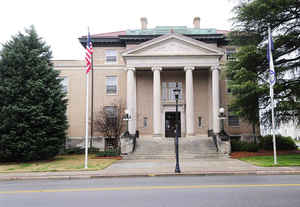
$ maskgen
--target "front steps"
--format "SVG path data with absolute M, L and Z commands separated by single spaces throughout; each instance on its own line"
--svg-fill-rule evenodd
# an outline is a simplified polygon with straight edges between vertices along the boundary
M 124 156 L 124 159 L 134 160 L 135 159 L 175 159 L 175 145 L 174 138 L 166 138 L 146 137 L 142 137 L 137 139 L 136 149 L 134 153 L 130 153 L 126 156 Z M 198 136 L 194 137 L 189 137 L 179 138 L 179 159 L 197 159 L 212 158 L 216 158 L 225 157 L 225 155 L 216 151 L 216 148 L 213 142 L 212 138 L 205 136 Z

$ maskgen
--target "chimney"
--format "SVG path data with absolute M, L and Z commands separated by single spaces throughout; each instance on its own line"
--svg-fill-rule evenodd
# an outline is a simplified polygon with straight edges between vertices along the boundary
M 147 19 L 146 17 L 143 17 L 140 19 L 141 23 L 141 28 L 142 30 L 147 29 L 147 22 L 148 24 Z
M 200 29 L 200 17 L 195 17 L 193 20 L 193 24 L 195 29 Z

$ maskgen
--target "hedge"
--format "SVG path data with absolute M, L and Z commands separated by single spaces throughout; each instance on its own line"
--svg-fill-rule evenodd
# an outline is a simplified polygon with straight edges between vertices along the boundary
M 257 152 L 259 149 L 259 145 L 254 143 L 250 143 L 243 141 L 235 140 L 231 140 L 231 150 L 232 152 L 239 151 L 240 151 Z
M 235 140 L 231 140 L 231 152 L 240 151 L 256 152 L 260 149 L 269 150 L 273 150 L 273 137 L 272 135 L 268 135 L 266 136 L 261 136 L 257 139 L 259 139 L 259 144 L 244 142 L 246 141 Z M 287 137 L 279 135 L 276 135 L 276 149 L 279 150 L 294 150 L 298 149 L 294 141 L 291 137 Z
M 101 151 L 97 153 L 96 152 L 96 156 L 101 157 L 112 157 L 119 156 L 120 154 L 120 150 L 116 150 L 110 149 L 112 150 Z
M 276 135 L 276 149 L 279 150 L 296 150 L 297 148 L 297 147 L 293 139 L 292 138 L 287 136 L 287 137 L 280 135 Z M 259 140 L 260 144 L 259 144 L 261 149 L 269 150 L 273 150 L 273 136 L 271 135 L 266 135 L 268 136 L 260 137 Z

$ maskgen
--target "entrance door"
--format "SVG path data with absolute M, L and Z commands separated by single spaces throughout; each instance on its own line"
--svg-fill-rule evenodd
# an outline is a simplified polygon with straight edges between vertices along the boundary
M 165 137 L 175 137 L 176 135 L 176 112 L 169 112 L 165 112 Z M 180 112 L 177 112 L 178 114 L 178 132 L 178 136 L 181 137 L 181 123 Z

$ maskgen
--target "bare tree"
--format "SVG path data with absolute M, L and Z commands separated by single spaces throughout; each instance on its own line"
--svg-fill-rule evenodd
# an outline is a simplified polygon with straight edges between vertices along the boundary
M 102 134 L 106 140 L 106 142 L 110 142 L 112 146 L 114 149 L 118 149 L 120 146 L 120 137 L 126 126 L 123 120 L 125 113 L 124 115 L 125 108 L 124 104 L 120 101 L 118 102 L 113 103 L 109 106 L 103 106 L 96 114 L 94 125 L 95 131 L 96 131 Z M 105 148 L 106 150 L 109 146 L 106 144 Z

